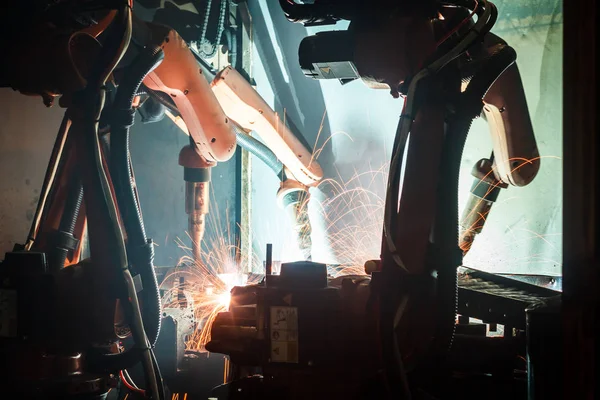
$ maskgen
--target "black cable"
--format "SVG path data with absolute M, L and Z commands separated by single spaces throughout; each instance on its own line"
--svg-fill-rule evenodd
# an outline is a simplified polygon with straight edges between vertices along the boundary
M 127 251 L 134 273 L 139 273 L 144 287 L 143 292 L 144 304 L 143 313 L 145 330 L 152 345 L 156 342 L 160 329 L 161 316 L 160 294 L 153 264 L 154 255 L 152 241 L 147 238 L 140 207 L 135 190 L 135 182 L 131 165 L 129 146 L 129 129 L 133 122 L 134 111 L 132 107 L 134 98 L 147 74 L 157 67 L 165 56 L 161 48 L 157 47 L 152 49 L 143 51 L 126 70 L 123 81 L 118 88 L 114 103 L 113 117 L 111 123 L 111 139 L 110 168 L 118 204 L 125 229 L 127 233 Z
M 153 362 L 154 366 L 155 373 L 157 377 L 158 388 L 159 392 L 159 397 L 160 399 L 164 399 L 166 398 L 164 382 L 156 357 L 154 353 L 154 351 L 150 350 L 151 357 Z

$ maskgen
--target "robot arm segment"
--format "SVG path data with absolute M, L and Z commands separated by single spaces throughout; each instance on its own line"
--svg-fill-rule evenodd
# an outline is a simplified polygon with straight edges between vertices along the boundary
M 277 156 L 282 162 L 291 176 L 296 180 L 306 186 L 315 186 L 322 178 L 323 174 L 321 168 L 312 155 L 283 123 L 278 116 L 243 77 L 234 68 L 227 67 L 218 73 L 212 84 L 212 88 L 215 95 L 228 117 L 234 121 L 244 129 L 256 131 L 266 144 Z
M 528 109 L 521 79 L 517 65 L 515 63 L 504 72 L 490 89 L 484 99 L 485 104 L 483 110 L 489 125 L 493 143 L 495 162 L 495 173 L 500 181 L 516 186 L 526 186 L 535 178 L 540 166 L 539 154 Z
M 165 54 L 164 62 L 157 68 L 144 80 L 144 84 L 151 89 L 166 93 L 171 96 L 179 111 L 196 146 L 196 151 L 209 162 L 216 161 L 226 161 L 232 157 L 235 151 L 236 137 L 228 118 L 219 104 L 193 55 L 180 35 L 174 30 L 166 27 L 148 23 L 153 36 L 163 38 L 161 46 Z
M 514 63 L 498 78 L 484 97 L 483 111 L 489 126 L 493 144 L 493 160 L 487 159 L 480 160 L 474 167 L 472 175 L 475 177 L 469 200 L 461 218 L 461 229 L 459 245 L 465 254 L 469 251 L 476 235 L 481 232 L 493 204 L 502 188 L 507 188 L 508 184 L 519 187 L 528 185 L 536 176 L 540 166 L 540 159 L 521 79 L 516 63 Z M 499 37 L 489 34 L 492 44 L 504 43 Z

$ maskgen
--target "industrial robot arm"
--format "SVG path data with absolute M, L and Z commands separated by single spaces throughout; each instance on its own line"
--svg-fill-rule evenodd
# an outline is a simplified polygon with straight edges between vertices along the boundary
M 481 232 L 493 204 L 497 198 L 501 189 L 510 185 L 519 187 L 528 185 L 536 176 L 540 166 L 540 159 L 524 91 L 518 68 L 515 62 L 498 79 L 484 97 L 483 114 L 488 123 L 493 145 L 492 158 L 479 160 L 475 165 L 472 172 L 474 180 L 468 202 L 463 212 L 460 223 L 460 246 L 464 254 L 468 252 L 476 235 Z M 487 36 L 485 52 L 497 44 L 505 44 L 503 40 L 491 33 Z
M 165 56 L 163 63 L 147 76 L 144 83 L 148 88 L 165 93 L 170 96 L 177 107 L 187 127 L 197 153 L 209 162 L 227 161 L 233 156 L 236 144 L 235 133 L 227 117 L 219 104 L 193 55 L 183 39 L 175 30 L 161 25 L 146 23 L 153 38 L 159 38 L 160 42 L 152 41 L 163 49 Z
M 167 27 L 137 20 L 135 31 L 140 42 L 160 45 L 165 53 L 165 61 L 143 81 L 148 89 L 169 95 L 180 113 L 184 126 L 178 124 L 190 137 L 190 146 L 186 146 L 180 154 L 179 163 L 183 166 L 186 183 L 186 212 L 189 217 L 189 233 L 192 238 L 194 259 L 199 260 L 201 243 L 205 228 L 205 217 L 208 212 L 210 169 L 218 161 L 227 161 L 235 151 L 236 135 L 233 129 L 232 122 L 245 132 L 255 131 L 284 166 L 281 186 L 277 195 L 279 205 L 288 211 L 298 238 L 299 246 L 305 259 L 310 259 L 310 237 L 311 229 L 306 207 L 309 199 L 308 188 L 317 185 L 323 175 L 321 168 L 312 155 L 281 120 L 278 115 L 235 69 L 227 67 L 217 74 L 209 86 L 210 76 L 206 76 L 182 38 L 173 30 Z

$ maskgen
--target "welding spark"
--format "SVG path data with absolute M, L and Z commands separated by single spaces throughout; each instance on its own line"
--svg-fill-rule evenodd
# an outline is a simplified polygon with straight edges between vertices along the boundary
M 331 272 L 333 276 L 350 275 L 365 275 L 364 263 L 369 260 L 378 259 L 380 255 L 382 225 L 385 201 L 385 190 L 388 171 L 388 163 L 378 168 L 360 173 L 356 172 L 349 180 L 326 180 L 319 185 L 319 189 L 327 194 L 326 199 L 319 204 L 318 212 L 325 224 L 325 235 L 332 255 L 337 265 Z
M 218 208 L 214 207 L 209 214 L 208 224 L 211 229 L 206 232 L 213 232 L 212 236 L 206 236 L 201 247 L 200 259 L 193 259 L 192 254 L 192 249 L 179 238 L 177 244 L 189 255 L 183 256 L 177 265 L 164 279 L 160 287 L 167 292 L 163 297 L 164 310 L 188 308 L 193 314 L 194 328 L 188 338 L 186 345 L 186 350 L 201 352 L 205 352 L 205 346 L 210 340 L 212 323 L 219 313 L 228 310 L 231 298 L 230 291 L 235 286 L 241 286 L 258 282 L 258 277 L 249 273 L 246 266 L 259 263 L 255 260 L 249 260 L 247 255 L 243 254 L 233 235 L 227 227 L 224 232 L 222 227 L 229 224 L 220 224 Z M 214 205 L 219 204 L 213 200 Z

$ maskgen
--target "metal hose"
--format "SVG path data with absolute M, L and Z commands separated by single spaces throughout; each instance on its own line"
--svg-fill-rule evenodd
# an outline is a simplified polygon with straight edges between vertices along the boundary
M 238 146 L 254 155 L 264 163 L 283 181 L 283 164 L 271 150 L 261 142 L 244 132 L 238 127 L 234 125 L 236 136 Z

